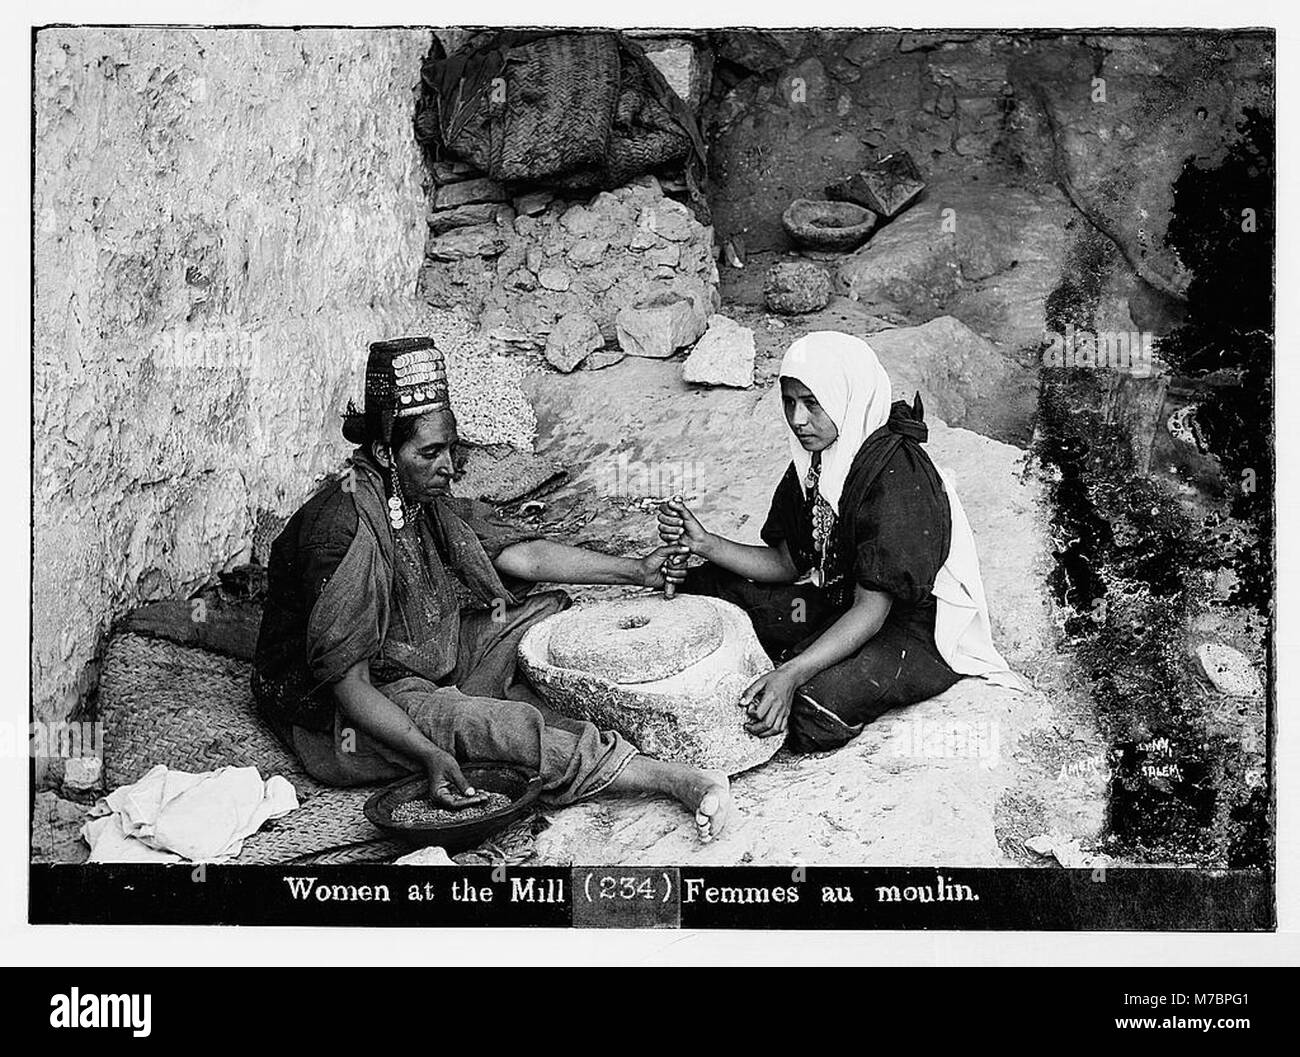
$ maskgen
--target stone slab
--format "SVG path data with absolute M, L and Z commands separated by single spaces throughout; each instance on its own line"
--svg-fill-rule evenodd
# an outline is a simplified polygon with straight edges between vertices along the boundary
M 519 664 L 550 707 L 561 714 L 594 722 L 598 727 L 619 731 L 647 755 L 735 775 L 766 761 L 779 749 L 778 739 L 759 739 L 744 731 L 745 713 L 738 706 L 740 695 L 756 677 L 773 666 L 757 641 L 748 617 L 739 608 L 716 599 L 691 599 L 715 610 L 723 632 L 718 648 L 669 677 L 641 683 L 615 682 L 592 673 L 557 666 L 551 655 L 552 638 L 569 623 L 583 619 L 581 607 L 545 619 L 528 632 L 519 647 Z M 634 600 L 639 613 L 659 610 L 667 617 L 687 599 L 641 596 Z M 626 603 L 595 603 L 592 608 Z

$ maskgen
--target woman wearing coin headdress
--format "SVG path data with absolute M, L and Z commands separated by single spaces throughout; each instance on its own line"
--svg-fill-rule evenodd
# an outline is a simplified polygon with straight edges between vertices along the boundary
M 689 571 L 677 590 L 714 595 L 747 610 L 760 640 L 778 666 L 749 686 L 742 699 L 749 716 L 748 731 L 761 736 L 785 736 L 794 751 L 823 751 L 844 745 L 884 712 L 940 694 L 966 674 L 1014 687 L 1022 685 L 994 647 L 973 536 L 955 491 L 921 447 L 927 437 L 919 394 L 912 405 L 893 401 L 890 380 L 868 343 L 850 335 L 827 331 L 808 334 L 792 344 L 782 362 L 779 381 L 792 458 L 775 491 L 759 545 L 744 545 L 709 533 L 680 500 L 663 504 L 659 513 L 660 537 L 683 554 L 700 554 L 707 562 Z
M 293 515 L 271 549 L 268 596 L 254 666 L 254 692 L 262 712 L 317 779 L 336 786 L 373 783 L 424 770 L 434 802 L 453 807 L 479 802 L 460 771 L 457 760 L 512 762 L 541 773 L 546 802 L 561 805 L 600 794 L 646 792 L 672 795 L 693 812 L 702 838 L 717 836 L 729 819 L 731 800 L 726 776 L 644 757 L 619 734 L 547 713 L 515 673 L 516 646 L 530 626 L 570 604 L 560 590 L 525 594 L 526 585 L 540 581 L 664 586 L 665 546 L 640 560 L 609 556 L 537 538 L 492 518 L 486 505 L 453 498 L 450 493 L 456 432 L 441 355 L 430 338 L 405 338 L 371 345 L 363 410 L 349 409 L 343 435 L 357 445 L 349 472 L 326 485 Z

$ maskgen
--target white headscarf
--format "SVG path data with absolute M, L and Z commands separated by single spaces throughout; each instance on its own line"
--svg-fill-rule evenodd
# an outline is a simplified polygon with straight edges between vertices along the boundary
M 839 516 L 839 502 L 851 467 L 864 441 L 888 421 L 892 402 L 892 384 L 873 350 L 864 340 L 842 332 L 818 331 L 797 340 L 786 350 L 779 376 L 803 382 L 838 428 L 838 438 L 822 451 L 818 492 Z M 995 683 L 1022 690 L 1026 687 L 995 648 L 973 533 L 954 487 L 945 472 L 939 470 L 950 506 L 951 540 L 948 556 L 936 579 L 933 591 L 937 605 L 935 639 L 940 655 L 958 674 L 984 677 Z M 790 448 L 801 489 L 805 491 L 812 456 L 790 432 Z
M 838 504 L 851 466 L 865 439 L 887 422 L 892 402 L 892 386 L 887 375 L 870 346 L 859 338 L 841 332 L 821 331 L 811 333 L 795 341 L 786 352 L 781 365 L 780 376 L 800 381 L 811 391 L 838 429 L 838 438 L 822 452 L 818 492 L 838 515 Z M 804 488 L 812 457 L 791 430 L 789 438 L 790 448 L 801 488 Z

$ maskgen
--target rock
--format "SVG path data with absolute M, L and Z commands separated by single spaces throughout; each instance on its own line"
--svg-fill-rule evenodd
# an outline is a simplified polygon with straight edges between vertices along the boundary
M 942 316 L 919 326 L 888 329 L 872 335 L 867 339 L 891 378 L 895 399 L 911 399 L 915 392 L 921 393 L 926 412 L 939 417 L 949 424 L 977 430 L 990 436 L 1004 433 L 1002 417 L 1014 410 L 1012 396 L 1023 384 L 1030 415 L 1036 391 L 1022 366 L 1002 354 L 997 347 L 952 316 Z
M 508 242 L 496 224 L 481 224 L 457 229 L 429 241 L 426 250 L 428 257 L 436 261 L 457 261 L 475 257 L 495 257 L 506 249 Z
M 557 197 L 552 191 L 535 191 L 524 195 L 514 200 L 514 207 L 517 213 L 522 215 L 533 216 L 542 212 Z
M 656 176 L 652 174 L 645 174 L 631 181 L 626 187 L 614 193 L 615 197 L 621 197 L 625 200 L 629 200 L 635 197 L 658 199 L 663 197 L 662 185 Z
M 817 57 L 809 57 L 785 73 L 778 82 L 778 91 L 780 99 L 790 107 L 805 107 L 820 112 L 824 107 L 827 96 L 828 79 L 823 65 Z
M 65 761 L 62 784 L 64 792 L 72 796 L 98 792 L 103 787 L 103 759 L 97 756 L 84 757 L 70 757 Z
M 1057 839 L 1053 842 L 1052 855 L 1063 868 L 1070 869 L 1086 869 L 1094 866 L 1094 857 L 1083 850 L 1080 840 L 1077 838 Z
M 512 502 L 555 482 L 565 476 L 566 470 L 546 458 L 505 445 L 495 445 L 487 447 L 465 445 L 459 476 L 455 479 L 454 492 L 457 498 L 481 500 L 496 504 Z
M 538 272 L 538 280 L 543 287 L 549 290 L 559 292 L 566 291 L 570 288 L 571 280 L 569 273 L 564 269 L 556 267 L 543 267 Z
M 510 199 L 502 186 L 492 179 L 482 177 L 439 187 L 434 197 L 434 203 L 437 209 L 446 209 L 468 204 L 490 202 L 506 202 Z
M 795 199 L 782 214 L 782 222 L 788 234 L 799 245 L 820 250 L 854 250 L 868 237 L 876 222 L 875 213 L 851 202 L 838 201 L 822 202 L 805 199 Z
M 436 210 L 430 213 L 428 222 L 430 230 L 435 236 L 456 228 L 486 224 L 496 220 L 499 203 L 476 203 L 447 209 Z
M 679 37 L 652 39 L 638 39 L 647 56 L 663 75 L 668 84 L 691 109 L 698 109 L 707 97 L 711 81 L 712 67 L 712 50 L 706 47 L 697 48 L 692 41 Z
M 557 667 L 585 672 L 613 683 L 637 684 L 661 681 L 713 654 L 722 645 L 722 622 L 711 600 L 697 596 L 685 596 L 670 606 L 641 599 L 576 609 L 551 633 L 548 642 L 550 662 Z
M 662 240 L 649 226 L 642 226 L 634 233 L 628 247 L 633 251 L 647 250 L 661 245 Z
M 885 218 L 892 218 L 902 211 L 924 191 L 926 185 L 910 155 L 905 151 L 898 151 L 886 156 L 867 168 L 860 171 L 847 181 L 828 186 L 825 191 L 828 198 L 857 204 Z
M 1197 651 L 1197 656 L 1206 675 L 1214 686 L 1221 692 L 1234 697 L 1254 697 L 1262 695 L 1263 689 L 1257 672 L 1247 657 L 1239 651 L 1224 644 L 1210 642 L 1202 645 Z
M 824 269 L 810 261 L 779 262 L 770 268 L 765 278 L 765 301 L 771 310 L 785 314 L 797 314 L 821 310 L 829 303 L 831 292 L 830 277 Z
M 81 830 L 86 818 L 87 805 L 63 798 L 50 791 L 40 791 L 34 795 L 31 825 L 31 852 L 33 862 L 84 863 L 89 856 L 89 848 L 81 838 Z
M 642 306 L 625 308 L 616 315 L 615 323 L 618 345 L 629 355 L 657 358 L 665 358 L 696 341 L 704 331 L 707 317 L 697 303 L 688 298 L 670 294 L 655 296 Z
M 569 251 L 567 256 L 569 261 L 580 266 L 591 266 L 600 262 L 604 257 L 609 245 L 605 239 L 583 238 L 577 241 Z
M 917 51 L 938 49 L 946 42 L 954 43 L 968 41 L 976 38 L 979 34 L 970 32 L 964 33 L 946 30 L 939 33 L 931 32 L 913 32 L 901 34 L 898 46 L 899 51 L 906 53 Z
M 576 204 L 569 208 L 560 218 L 560 224 L 571 234 L 577 237 L 587 237 L 598 234 L 603 227 L 604 221 L 600 214 L 580 204 Z
M 1027 839 L 1023 842 L 1025 848 L 1036 855 L 1044 858 L 1053 856 L 1053 838 L 1047 834 L 1040 834 L 1034 837 Z
M 722 256 L 730 267 L 737 269 L 743 269 L 745 265 L 745 244 L 742 236 L 735 236 L 724 243 L 722 250 Z
M 739 608 L 719 600 L 690 596 L 668 600 L 656 595 L 576 607 L 543 620 L 526 634 L 519 647 L 520 665 L 551 708 L 566 716 L 589 720 L 603 729 L 615 729 L 652 757 L 735 774 L 765 762 L 777 751 L 779 739 L 761 739 L 744 732 L 745 714 L 737 705 L 742 691 L 772 665 L 758 642 L 748 618 Z M 600 669 L 601 673 L 565 666 L 554 650 L 560 645 L 562 659 Z
M 487 334 L 489 348 L 494 352 L 537 349 L 541 346 L 533 336 L 518 329 L 507 325 L 489 327 Z
M 868 303 L 891 302 L 913 312 L 932 314 L 961 289 L 963 280 L 955 233 L 945 230 L 938 210 L 922 207 L 909 212 L 900 219 L 882 228 L 868 244 L 842 260 L 837 269 L 837 289 L 851 299 Z M 958 226 L 967 218 L 965 213 L 957 212 Z
M 833 61 L 828 71 L 831 77 L 836 81 L 846 85 L 851 85 L 861 80 L 862 74 L 858 66 L 842 57 Z
M 898 49 L 900 35 L 888 33 L 864 33 L 854 38 L 844 50 L 842 57 L 844 61 L 858 67 L 865 67 L 877 62 L 881 58 Z
M 719 57 L 756 73 L 769 73 L 780 69 L 797 56 L 809 34 L 798 31 L 733 30 L 727 29 L 711 34 L 710 41 Z
M 560 318 L 548 337 L 545 349 L 546 360 L 560 370 L 567 373 L 576 367 L 592 352 L 603 347 L 604 340 L 594 319 L 582 312 L 571 312 Z
M 1040 834 L 1022 841 L 1024 848 L 1040 858 L 1053 859 L 1062 867 L 1069 869 L 1086 869 L 1105 864 L 1105 860 L 1101 860 L 1083 850 L 1081 840 L 1077 836 L 1071 837 L 1059 832 Z
M 610 269 L 599 269 L 584 277 L 584 286 L 593 294 L 602 294 L 609 290 L 615 283 L 617 278 L 615 274 L 612 274 Z M 609 332 L 612 337 L 612 320 L 609 320 Z
M 439 186 L 464 181 L 472 177 L 481 175 L 480 171 L 471 163 L 454 160 L 432 162 L 431 169 L 434 180 Z
M 680 246 L 673 243 L 648 250 L 645 258 L 660 267 L 674 268 L 679 264 L 681 253 Z
M 525 268 L 521 268 L 507 274 L 503 284 L 509 289 L 527 292 L 537 289 L 538 283 L 536 276 Z
M 591 353 L 582 363 L 582 367 L 587 370 L 600 370 L 620 362 L 626 358 L 626 354 L 622 349 L 616 348 L 614 349 L 599 349 Z
M 715 314 L 708 320 L 708 328 L 683 364 L 683 379 L 689 383 L 747 388 L 753 384 L 755 345 L 753 330 L 724 316 Z
M 672 199 L 662 198 L 642 219 L 642 224 L 663 238 L 676 242 L 680 242 L 688 239 L 698 224 L 686 206 Z
M 1274 72 L 1270 43 L 1239 38 L 1207 64 L 1200 49 L 1158 36 L 1100 36 L 1019 51 L 1007 72 L 1029 120 L 1018 121 L 1026 155 L 1035 152 L 1034 140 L 1048 148 L 1047 164 L 1080 211 L 1118 246 L 1141 279 L 1171 297 L 1185 299 L 1192 275 L 1167 236 L 1174 213 L 1174 184 L 1191 158 L 1204 165 L 1237 137 L 1250 109 L 1271 114 Z M 1079 62 L 1094 63 L 1093 91 L 1076 92 L 1070 80 Z
M 430 259 L 420 271 L 417 296 L 481 322 L 485 331 L 505 324 L 531 336 L 540 350 L 557 319 L 570 312 L 581 312 L 595 320 L 608 346 L 617 343 L 616 315 L 625 308 L 649 305 L 658 294 L 672 294 L 688 298 L 700 316 L 697 327 L 679 339 L 690 345 L 703 330 L 708 315 L 715 310 L 717 267 L 711 255 L 711 232 L 676 203 L 665 206 L 657 182 L 649 179 L 594 196 L 585 204 L 555 200 L 540 214 L 514 216 L 510 224 L 496 223 L 506 244 L 495 263 L 482 263 L 499 248 L 496 236 L 468 243 L 434 241 L 432 248 L 442 259 Z M 682 223 L 686 237 L 675 243 L 649 229 L 652 218 L 664 218 L 671 233 Z M 635 238 L 647 254 L 629 250 Z M 446 233 L 481 230 L 478 225 Z M 514 211 L 510 205 L 499 204 L 498 209 Z
M 395 859 L 392 865 L 419 866 L 457 866 L 442 846 L 430 845 L 421 848 Z

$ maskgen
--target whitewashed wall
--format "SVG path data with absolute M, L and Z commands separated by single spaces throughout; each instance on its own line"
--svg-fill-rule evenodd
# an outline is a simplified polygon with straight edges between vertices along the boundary
M 34 636 L 33 673 L 36 717 L 55 720 L 69 714 L 94 680 L 94 657 L 108 622 L 139 601 L 175 595 L 246 551 L 257 508 L 285 509 L 300 500 L 317 475 L 337 467 L 348 450 L 337 429 L 340 406 L 359 391 L 367 342 L 409 330 L 417 313 L 411 299 L 424 248 L 426 195 L 412 127 L 414 92 L 431 33 L 417 30 L 311 31 L 68 30 L 43 31 L 36 49 Z

